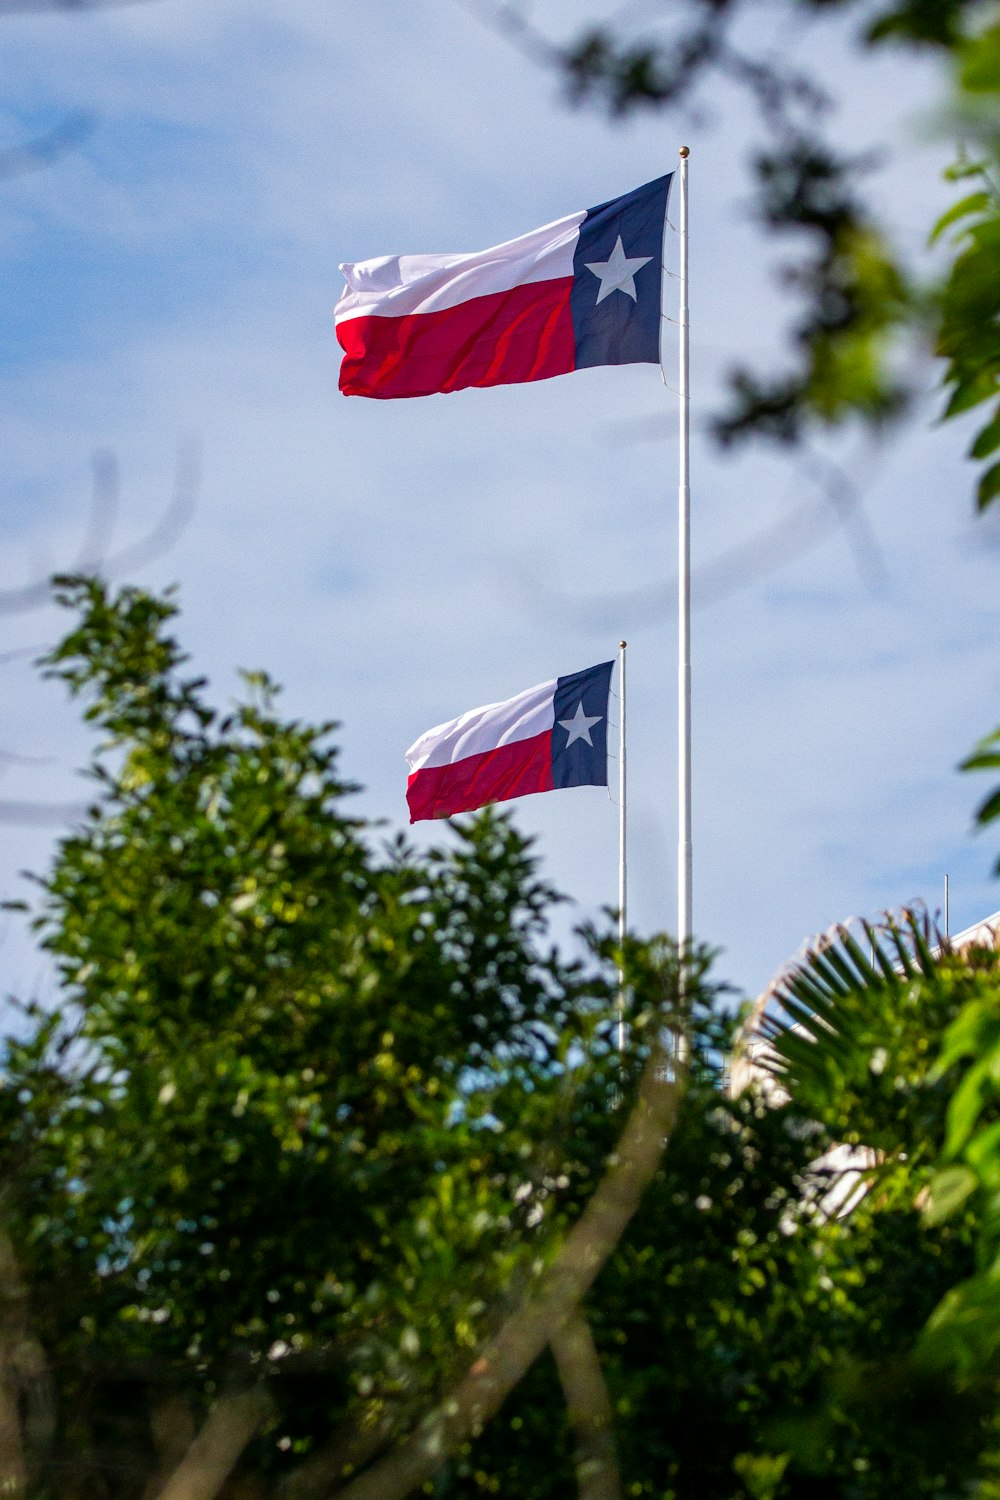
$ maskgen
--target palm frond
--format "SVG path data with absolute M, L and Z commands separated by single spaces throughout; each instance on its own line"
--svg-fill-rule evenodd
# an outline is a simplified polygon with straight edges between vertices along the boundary
M 776 976 L 744 1026 L 742 1048 L 752 1059 L 752 1066 L 806 1114 L 840 1140 L 864 1140 L 868 1145 L 892 1148 L 889 1137 L 899 1133 L 899 1081 L 927 1073 L 927 1032 L 942 1020 L 934 994 L 943 943 L 923 911 L 906 909 L 875 924 L 852 919 L 809 941 L 798 956 Z

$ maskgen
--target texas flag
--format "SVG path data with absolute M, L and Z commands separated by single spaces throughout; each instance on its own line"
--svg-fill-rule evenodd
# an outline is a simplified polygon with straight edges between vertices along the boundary
M 422 734 L 405 754 L 410 770 L 407 793 L 411 822 L 444 817 L 532 793 L 580 785 L 607 785 L 607 712 L 613 662 L 608 662 L 542 683 L 507 700 L 473 709 Z
M 535 381 L 590 366 L 659 362 L 663 233 L 672 173 L 621 197 L 569 216 L 483 252 L 389 256 L 340 265 L 347 284 L 335 309 L 336 333 L 345 353 L 339 375 L 343 394 L 382 398 L 411 397 L 466 388 Z

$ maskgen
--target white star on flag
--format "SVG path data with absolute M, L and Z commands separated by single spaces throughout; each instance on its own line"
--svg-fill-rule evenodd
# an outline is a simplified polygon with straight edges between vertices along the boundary
M 652 256 L 627 258 L 620 234 L 608 260 L 604 262 L 585 263 L 586 267 L 600 280 L 600 287 L 597 298 L 598 305 L 615 290 L 621 291 L 637 302 L 637 296 L 634 279 L 634 274 L 652 259 Z
M 577 709 L 571 719 L 558 721 L 568 732 L 567 748 L 573 744 L 577 739 L 584 739 L 588 745 L 593 746 L 590 730 L 593 725 L 600 721 L 603 716 L 587 716 L 583 711 L 582 698 L 578 703 Z

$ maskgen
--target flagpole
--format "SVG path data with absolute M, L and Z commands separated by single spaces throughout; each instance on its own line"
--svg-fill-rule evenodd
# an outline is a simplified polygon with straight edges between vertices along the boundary
M 689 946 L 692 934 L 691 736 L 690 565 L 690 485 L 689 452 L 690 424 L 688 266 L 688 207 L 687 176 L 689 148 L 680 147 L 679 184 L 679 229 L 680 251 L 679 274 L 679 464 L 678 487 L 678 827 L 677 938 L 682 950 Z
M 623 950 L 627 926 L 627 826 L 626 803 L 627 780 L 626 757 L 626 640 L 620 640 L 619 646 L 619 731 L 618 800 L 619 804 L 618 929 L 619 950 Z M 619 1052 L 624 1053 L 626 1041 L 624 964 L 620 959 L 619 968 L 617 1043 Z

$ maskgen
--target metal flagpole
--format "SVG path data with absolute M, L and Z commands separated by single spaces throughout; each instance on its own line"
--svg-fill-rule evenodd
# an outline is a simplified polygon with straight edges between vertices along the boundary
M 690 418 L 689 373 L 688 241 L 688 212 L 687 179 L 689 149 L 683 146 L 680 150 L 679 181 L 680 296 L 679 317 L 679 397 L 678 558 L 678 900 L 677 937 L 682 949 L 688 947 L 692 934 L 691 734 L 690 569 L 690 489 L 689 456 Z
M 618 785 L 619 803 L 618 933 L 619 947 L 623 948 L 627 927 L 627 833 L 626 794 L 627 786 L 626 761 L 626 640 L 621 640 L 619 644 L 619 775 Z M 617 1043 L 619 1052 L 624 1053 L 626 1041 L 624 966 L 620 963 L 619 970 Z

